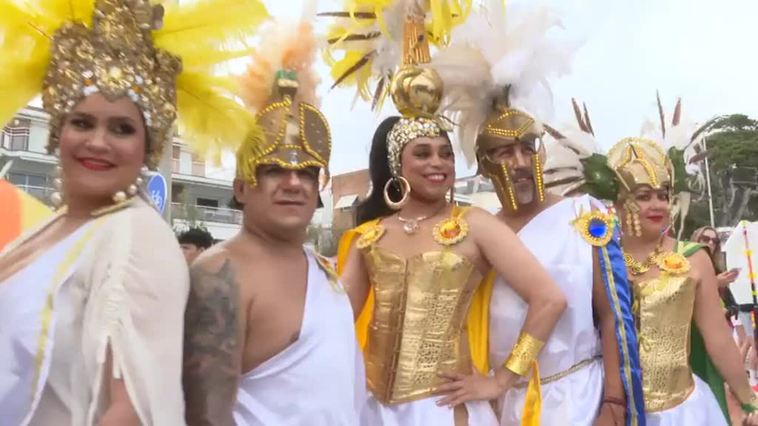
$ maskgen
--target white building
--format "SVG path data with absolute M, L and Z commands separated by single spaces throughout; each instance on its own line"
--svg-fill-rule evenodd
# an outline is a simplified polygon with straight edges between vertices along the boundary
M 233 196 L 232 185 L 235 165 L 234 155 L 230 153 L 224 155 L 220 164 L 212 164 L 194 154 L 176 137 L 171 148 L 170 176 L 165 176 L 170 188 L 171 201 L 166 216 L 176 231 L 186 230 L 191 224 L 206 227 L 216 240 L 225 240 L 237 233 L 242 223 L 241 212 L 229 207 Z M 13 161 L 5 178 L 22 189 L 48 204 L 53 188 L 54 170 L 58 158 L 46 153 L 48 134 L 48 115 L 41 109 L 37 100 L 21 111 L 0 131 L 0 171 L 9 161 Z M 330 227 L 332 218 L 331 209 L 321 208 L 314 214 L 314 224 Z M 331 189 L 329 185 L 322 193 L 324 204 L 331 207 Z

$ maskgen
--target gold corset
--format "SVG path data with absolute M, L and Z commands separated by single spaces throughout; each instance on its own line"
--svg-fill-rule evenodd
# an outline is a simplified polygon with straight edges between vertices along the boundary
M 689 361 L 691 324 L 694 310 L 696 281 L 687 275 L 667 275 L 662 272 L 659 277 L 635 284 L 637 323 L 639 334 L 640 357 L 642 372 L 644 397 L 646 411 L 651 412 L 661 411 L 676 406 L 684 401 L 695 388 Z
M 375 297 L 373 317 L 369 326 L 366 353 L 366 375 L 369 388 L 376 399 L 383 403 L 390 404 L 419 399 L 429 395 L 443 380 L 437 375 L 441 372 L 470 373 L 470 360 L 463 330 L 467 312 L 478 280 L 471 279 L 475 269 L 474 265 L 464 257 L 446 249 L 427 252 L 405 259 L 371 244 L 363 250 Z

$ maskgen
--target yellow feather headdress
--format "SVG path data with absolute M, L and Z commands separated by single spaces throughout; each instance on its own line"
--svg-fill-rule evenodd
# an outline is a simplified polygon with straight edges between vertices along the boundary
M 357 95 L 366 100 L 372 100 L 373 108 L 380 108 L 387 94 L 394 74 L 404 61 L 401 42 L 404 37 L 404 24 L 410 11 L 420 11 L 423 15 L 427 40 L 434 46 L 442 46 L 448 43 L 453 28 L 465 21 L 471 9 L 471 0 L 345 0 L 343 10 L 318 14 L 334 19 L 327 36 L 328 46 L 325 58 L 331 69 L 331 75 L 334 81 L 333 87 L 356 85 Z M 376 81 L 375 89 L 371 89 L 372 80 Z
M 318 47 L 311 23 L 304 20 L 297 24 L 278 23 L 267 28 L 261 36 L 260 48 L 252 52 L 252 61 L 244 75 L 240 76 L 240 94 L 246 105 L 255 115 L 255 119 L 250 121 L 248 137 L 237 151 L 237 176 L 255 185 L 257 167 L 262 164 L 273 164 L 287 169 L 320 168 L 328 178 L 328 166 L 331 150 L 331 136 L 328 122 L 318 108 L 320 102 L 315 91 L 320 79 L 313 68 Z
M 0 0 L 0 101 L 0 123 L 4 123 L 41 91 L 44 109 L 51 115 L 51 128 L 48 151 L 56 150 L 62 120 L 83 97 L 99 91 L 110 100 L 126 96 L 138 105 L 144 117 L 150 139 L 146 163 L 150 168 L 157 166 L 163 146 L 168 142 L 175 119 L 179 116 L 179 129 L 182 136 L 201 152 L 207 147 L 227 144 L 235 145 L 243 138 L 248 112 L 234 100 L 233 85 L 227 78 L 211 76 L 215 66 L 221 62 L 239 56 L 242 49 L 236 49 L 268 15 L 260 0 L 200 0 L 188 5 L 154 6 L 147 0 Z

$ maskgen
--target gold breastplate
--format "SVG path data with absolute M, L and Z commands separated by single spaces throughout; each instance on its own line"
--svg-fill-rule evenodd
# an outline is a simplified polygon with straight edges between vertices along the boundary
M 676 406 L 684 401 L 695 388 L 689 361 L 690 349 L 690 334 L 694 308 L 696 281 L 687 275 L 667 275 L 663 273 L 658 277 L 635 284 L 636 309 L 645 404 L 646 411 L 651 412 L 661 411 Z
M 468 309 L 478 281 L 471 276 L 477 271 L 473 264 L 464 257 L 449 250 L 448 246 L 459 242 L 465 235 L 465 222 L 460 221 L 461 229 L 448 228 L 450 240 L 437 239 L 443 246 L 441 250 L 425 252 L 406 259 L 376 246 L 374 242 L 381 238 L 383 230 L 367 232 L 358 244 L 362 251 L 374 291 L 374 311 L 369 325 L 365 355 L 367 384 L 374 397 L 382 403 L 391 404 L 415 400 L 428 396 L 436 387 L 445 381 L 438 376 L 440 372 L 470 373 L 471 362 L 464 329 Z

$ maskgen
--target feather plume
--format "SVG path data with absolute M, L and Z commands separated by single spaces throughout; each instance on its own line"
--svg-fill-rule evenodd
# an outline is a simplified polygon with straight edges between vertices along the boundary
M 469 164 L 475 163 L 475 142 L 480 126 L 490 112 L 496 98 L 501 96 L 505 88 L 510 86 L 510 103 L 512 107 L 540 116 L 552 114 L 552 94 L 548 81 L 569 71 L 570 59 L 577 46 L 559 42 L 550 32 L 560 26 L 560 22 L 546 6 L 530 4 L 526 7 L 511 7 L 506 15 L 502 0 L 490 0 L 487 5 L 471 13 L 466 22 L 453 29 L 451 43 L 439 51 L 433 59 L 431 65 L 441 75 L 445 89 L 444 111 L 455 122 L 460 124 L 456 129 L 456 139 Z
M 235 149 L 246 136 L 248 123 L 252 121 L 252 115 L 230 96 L 225 95 L 233 83 L 227 79 L 218 77 L 213 77 L 200 73 L 184 72 L 177 77 L 177 105 L 179 112 L 179 131 L 183 139 L 191 145 L 197 153 L 206 156 L 210 156 L 217 153 L 224 148 Z
M 588 109 L 586 103 L 583 103 L 584 119 L 585 124 L 587 128 L 587 132 L 594 136 L 594 132 L 588 111 Z
M 679 124 L 681 117 L 681 98 L 678 98 L 674 110 L 672 118 L 672 126 L 675 126 Z
M 297 75 L 299 87 L 297 91 L 295 102 L 305 102 L 318 106 L 319 102 L 316 92 L 316 88 L 319 82 L 319 77 L 313 68 L 318 43 L 314 35 L 312 26 L 308 21 L 303 21 L 298 24 L 279 24 L 268 27 L 261 35 L 260 47 L 252 53 L 252 60 L 245 73 L 240 78 L 241 96 L 248 107 L 256 112 L 266 105 L 271 93 L 277 71 L 282 70 L 294 71 Z
M 203 53 L 214 50 L 239 49 L 239 44 L 245 44 L 249 35 L 261 25 L 269 16 L 265 7 L 260 0 L 198 0 L 188 5 L 173 3 L 166 6 L 166 11 L 162 28 L 153 32 L 153 38 L 155 45 L 183 58 L 193 58 L 201 52 Z
M 575 99 L 573 98 L 570 100 L 572 101 L 572 105 L 575 116 L 575 118 L 581 130 L 589 133 L 589 130 L 586 125 L 579 107 Z
M 92 14 L 93 0 L 76 0 L 64 1 L 58 0 L 49 2 L 12 0 L 0 0 L 0 48 L 2 52 L 0 56 L 0 124 L 6 124 L 19 109 L 23 107 L 40 92 L 49 61 L 51 40 L 56 30 L 74 14 L 78 15 L 86 13 Z M 90 24 L 86 20 L 83 24 Z
M 413 8 L 424 11 L 426 15 L 426 30 L 431 44 L 441 46 L 450 41 L 452 29 L 464 21 L 468 15 L 471 8 L 471 0 L 345 0 L 341 11 L 319 13 L 318 16 L 331 18 L 331 23 L 326 38 L 330 44 L 324 53 L 324 59 L 331 68 L 331 75 L 334 82 L 332 87 L 355 86 L 358 97 L 371 102 L 373 107 L 380 108 L 386 96 L 389 79 L 400 65 L 402 60 L 401 43 L 403 36 L 403 26 L 407 12 Z
M 658 91 L 656 91 L 656 97 L 659 115 L 661 130 L 662 135 L 665 139 L 666 134 L 666 130 L 665 117 L 663 107 L 661 102 L 660 95 Z

